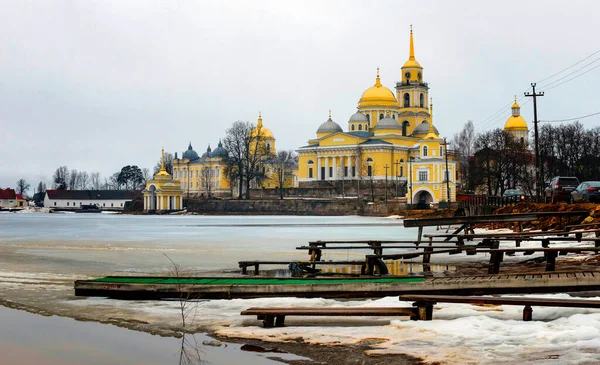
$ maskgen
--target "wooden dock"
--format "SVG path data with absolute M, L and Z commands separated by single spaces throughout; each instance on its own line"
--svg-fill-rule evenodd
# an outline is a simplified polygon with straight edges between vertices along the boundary
M 450 277 L 365 277 L 349 279 L 345 278 L 251 278 L 244 277 L 220 278 L 201 278 L 132 277 L 114 276 L 90 280 L 79 280 L 74 283 L 76 296 L 95 296 L 128 299 L 192 298 L 217 299 L 287 297 L 358 298 L 374 298 L 407 294 L 474 295 L 481 295 L 515 293 L 549 293 L 600 290 L 600 270 L 587 272 L 546 272 L 522 274 L 508 274 Z

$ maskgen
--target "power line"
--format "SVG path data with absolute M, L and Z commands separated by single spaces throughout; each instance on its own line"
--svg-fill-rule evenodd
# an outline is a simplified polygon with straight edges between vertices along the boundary
M 595 112 L 597 113 L 594 113 L 578 117 L 565 119 L 557 120 L 542 120 L 539 122 L 549 123 L 562 122 L 566 122 L 571 121 L 584 119 L 592 116 L 599 115 L 600 113 L 600 112 Z
M 584 69 L 590 65 L 600 60 L 600 58 L 598 58 L 590 62 L 578 69 L 562 77 L 547 84 L 542 86 L 542 87 L 547 88 L 551 85 L 552 85 L 580 71 Z
M 562 85 L 579 77 L 599 67 L 600 67 L 600 63 L 592 68 L 578 75 L 564 81 L 545 90 L 547 91 Z
M 509 108 L 505 106 L 503 113 L 497 116 L 478 128 L 476 129 L 487 130 L 488 130 L 494 126 L 498 121 L 505 120 L 512 115 L 512 111 L 507 109 Z M 528 99 L 524 102 L 520 105 L 521 109 L 523 106 L 528 104 L 531 100 L 532 99 Z M 526 97 L 522 96 L 521 98 L 517 99 L 517 103 L 518 102 L 524 98 Z
M 565 71 L 575 66 L 576 66 L 586 60 L 599 53 L 600 53 L 600 50 L 598 50 L 593 53 L 585 58 L 570 66 L 554 74 L 536 82 L 536 83 L 540 83 L 545 81 L 564 72 Z

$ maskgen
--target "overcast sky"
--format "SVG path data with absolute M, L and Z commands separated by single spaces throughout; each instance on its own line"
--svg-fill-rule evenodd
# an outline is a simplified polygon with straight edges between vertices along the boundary
M 348 117 L 355 112 L 361 93 L 374 83 L 376 68 L 380 66 L 382 83 L 392 89 L 401 76 L 400 69 L 408 57 L 410 23 L 414 28 L 416 58 L 422 64 L 434 103 L 434 123 L 442 135 L 451 138 L 471 118 L 478 132 L 504 126 L 514 95 L 522 96 L 532 82 L 542 80 L 600 50 L 600 1 L 335 1 L 90 1 L 50 1 L 0 0 L 0 144 L 0 187 L 14 187 L 17 179 L 24 178 L 34 186 L 43 179 L 50 187 L 53 170 L 62 165 L 108 176 L 128 164 L 151 168 L 159 158 L 161 146 L 170 152 L 184 151 L 189 141 L 200 154 L 210 143 L 213 148 L 235 120 L 255 122 L 260 110 L 265 124 L 275 134 L 277 149 L 294 149 L 307 143 L 332 109 L 333 119 L 346 130 Z M 539 101 L 539 119 L 545 120 L 575 117 L 600 111 L 599 95 L 600 67 L 548 91 Z M 560 83 L 548 84 L 600 57 L 599 53 L 566 72 L 538 84 L 540 92 Z M 531 124 L 533 113 L 531 101 L 523 106 L 522 113 Z M 581 120 L 586 127 L 600 126 L 600 116 Z M 488 119 L 500 110 L 504 111 L 496 118 Z M 577 76 L 600 62 L 572 75 Z

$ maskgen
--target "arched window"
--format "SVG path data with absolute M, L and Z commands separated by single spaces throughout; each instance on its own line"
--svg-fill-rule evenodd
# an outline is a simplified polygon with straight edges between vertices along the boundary
M 310 160 L 306 163 L 309 165 L 313 165 L 314 163 L 314 161 L 312 160 Z
M 370 123 L 370 114 L 366 114 L 367 119 Z
M 394 115 L 396 114 L 392 115 L 392 119 L 396 120 L 394 119 L 396 119 L 396 115 Z
M 369 157 L 366 159 L 367 164 L 368 163 L 372 163 L 373 161 L 373 159 Z
M 422 92 L 420 95 L 420 107 L 423 108 L 424 106 L 424 95 Z
M 440 146 L 439 149 L 439 153 L 440 157 L 443 157 L 444 153 L 443 155 L 443 146 Z
M 369 125 L 365 124 L 364 129 L 366 131 L 368 131 L 368 126 Z
M 428 156 L 428 150 L 427 146 L 424 146 L 422 152 L 423 150 L 423 155 L 424 157 Z
M 362 130 L 362 125 L 359 124 L 358 126 L 358 130 Z
M 410 97 L 408 93 L 405 93 L 404 96 L 404 107 L 409 107 L 410 103 Z
M 271 150 L 271 148 L 270 143 L 267 143 L 266 145 L 266 149 L 269 153 Z
M 403 136 L 407 136 L 407 131 L 410 124 L 409 122 L 405 120 L 405 121 L 402 122 L 402 134 Z
M 355 129 L 355 125 L 351 125 L 351 130 L 354 131 Z
M 384 114 L 380 114 L 379 116 L 379 120 L 382 120 L 384 118 Z

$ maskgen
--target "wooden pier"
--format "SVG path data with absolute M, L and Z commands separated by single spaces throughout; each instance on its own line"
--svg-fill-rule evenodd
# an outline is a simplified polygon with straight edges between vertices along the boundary
M 600 270 L 586 272 L 544 272 L 524 274 L 508 274 L 448 277 L 365 277 L 348 279 L 344 278 L 221 278 L 187 278 L 131 277 L 114 276 L 91 280 L 79 280 L 74 283 L 76 296 L 95 296 L 128 299 L 192 298 L 217 299 L 280 297 L 360 298 L 376 298 L 409 294 L 476 295 L 515 293 L 550 293 L 600 290 Z

